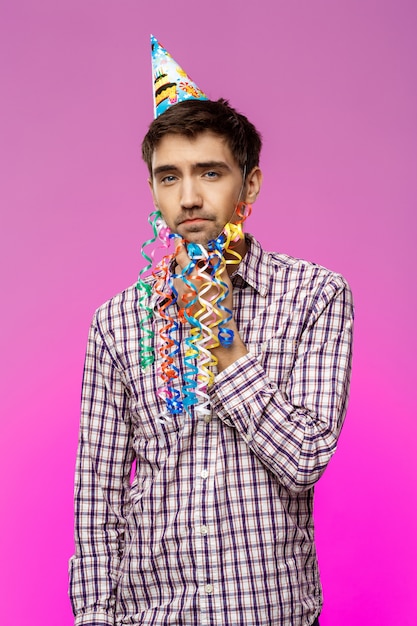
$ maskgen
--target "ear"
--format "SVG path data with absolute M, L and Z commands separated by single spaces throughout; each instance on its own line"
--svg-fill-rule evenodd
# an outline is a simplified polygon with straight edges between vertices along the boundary
M 255 166 L 247 176 L 246 178 L 245 191 L 245 201 L 248 203 L 253 204 L 257 198 L 261 188 L 263 175 L 259 167 Z

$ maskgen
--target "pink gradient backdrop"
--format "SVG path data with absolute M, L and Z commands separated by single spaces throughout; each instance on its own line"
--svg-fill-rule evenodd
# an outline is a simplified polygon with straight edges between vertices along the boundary
M 259 0 L 255 4 L 234 0 L 151 2 L 127 0 L 5 0 L 0 7 L 1 98 L 0 102 L 2 278 L 1 373 L 1 582 L 0 623 L 16 626 L 70 626 L 72 619 L 67 593 L 67 559 L 72 553 L 72 483 L 78 424 L 79 391 L 87 331 L 94 308 L 135 280 L 140 263 L 139 245 L 148 235 L 146 220 L 151 204 L 138 146 L 152 116 L 149 35 L 152 31 L 212 98 L 226 96 L 258 125 L 266 139 L 262 163 L 266 182 L 248 227 L 266 247 L 311 259 L 346 274 L 354 291 L 357 315 L 354 367 L 350 409 L 337 454 L 317 489 L 317 537 L 325 597 L 321 626 L 410 626 L 416 624 L 416 332 L 416 245 L 417 113 L 416 58 L 417 6 L 414 0 Z

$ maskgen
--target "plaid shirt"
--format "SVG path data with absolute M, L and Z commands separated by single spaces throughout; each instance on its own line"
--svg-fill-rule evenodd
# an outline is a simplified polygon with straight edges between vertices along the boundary
M 178 415 L 162 424 L 157 420 L 163 408 L 157 393 L 157 365 L 142 372 L 139 363 L 139 323 L 141 312 L 136 288 L 130 287 L 97 310 L 91 327 L 84 373 L 82 412 L 75 492 L 76 518 L 76 555 L 70 560 L 71 597 L 77 625 L 294 626 L 310 626 L 320 612 L 322 600 L 314 540 L 313 515 L 313 488 L 335 451 L 346 408 L 351 363 L 352 313 L 351 293 L 343 277 L 317 265 L 283 255 L 265 253 L 253 237 L 247 236 L 249 250 L 232 278 L 234 314 L 239 332 L 250 353 L 217 375 L 210 391 L 212 414 L 203 416 Z M 155 338 L 164 323 L 157 316 L 154 321 Z M 130 479 L 133 460 L 137 464 L 132 485 Z M 187 327 L 180 326 L 180 345 Z

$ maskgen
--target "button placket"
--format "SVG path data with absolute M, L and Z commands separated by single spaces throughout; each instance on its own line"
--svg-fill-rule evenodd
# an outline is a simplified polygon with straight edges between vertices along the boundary
M 217 459 L 217 449 L 218 427 L 217 420 L 212 421 L 212 416 L 204 416 L 211 419 L 209 428 L 205 419 L 200 419 L 196 427 L 197 431 L 197 453 L 195 459 L 195 465 L 197 472 L 196 496 L 195 527 L 196 556 L 198 565 L 198 578 L 200 599 L 200 624 L 211 624 L 210 612 L 212 611 L 216 593 L 215 584 L 218 579 L 216 564 L 212 562 L 210 555 L 212 547 L 210 538 L 212 525 L 215 521 L 215 500 L 214 495 L 215 471 Z M 215 535 L 212 539 L 216 543 Z

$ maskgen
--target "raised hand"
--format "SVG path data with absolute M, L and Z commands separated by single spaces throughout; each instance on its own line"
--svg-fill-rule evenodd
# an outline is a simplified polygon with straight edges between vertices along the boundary
M 174 279 L 174 286 L 178 294 L 177 303 L 180 309 L 180 317 L 188 319 L 192 317 L 200 323 L 205 347 L 209 349 L 218 362 L 218 370 L 220 371 L 248 352 L 240 338 L 233 316 L 233 290 L 224 258 L 220 256 L 211 255 L 211 261 L 208 253 L 199 245 L 197 252 L 192 248 L 192 257 L 187 253 L 187 249 L 183 240 L 178 240 L 176 246 L 175 259 L 181 274 L 176 272 L 178 277 Z M 213 280 L 214 273 L 217 280 Z

